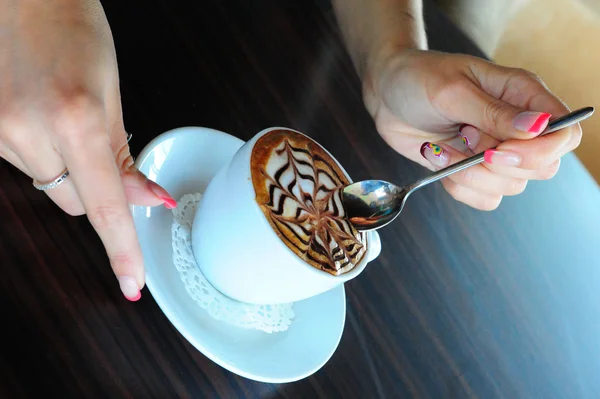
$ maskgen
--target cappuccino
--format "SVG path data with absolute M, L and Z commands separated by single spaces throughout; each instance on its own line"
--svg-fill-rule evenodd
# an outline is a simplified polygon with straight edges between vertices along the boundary
M 278 237 L 299 257 L 311 266 L 335 276 L 350 272 L 363 258 L 367 250 L 367 235 L 356 230 L 346 217 L 342 202 L 340 189 L 350 182 L 334 159 L 317 143 L 308 137 L 291 130 L 280 129 L 271 131 L 259 138 L 252 149 L 250 170 L 257 203 Z

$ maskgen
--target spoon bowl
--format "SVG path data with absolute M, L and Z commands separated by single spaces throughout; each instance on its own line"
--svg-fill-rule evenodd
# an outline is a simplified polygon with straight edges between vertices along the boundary
M 344 205 L 349 221 L 360 230 L 371 230 L 380 228 L 392 222 L 401 212 L 409 192 L 406 188 L 398 186 L 389 182 L 381 180 L 366 180 L 346 186 L 343 191 L 343 196 Z

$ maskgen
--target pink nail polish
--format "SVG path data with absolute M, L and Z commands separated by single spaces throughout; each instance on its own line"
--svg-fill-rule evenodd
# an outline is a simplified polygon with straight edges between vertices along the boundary
M 135 302 L 139 300 L 140 298 L 141 300 L 141 292 L 137 292 L 139 293 L 135 296 L 133 297 L 128 297 L 126 296 L 125 298 L 132 302 Z
M 168 209 L 173 209 L 177 207 L 177 203 L 174 199 L 169 197 L 170 198 L 164 197 L 160 197 L 163 201 L 164 202 L 164 206 Z
M 475 149 L 480 139 L 481 134 L 480 134 L 479 130 L 474 127 L 470 125 L 463 125 L 459 128 L 459 132 L 458 134 L 462 141 L 465 146 L 470 149 Z
M 489 149 L 484 152 L 484 159 L 487 163 L 500 165 L 504 166 L 515 167 L 521 164 L 522 159 L 521 155 L 513 152 L 507 151 L 502 151 L 491 149 Z
M 421 145 L 420 151 L 421 155 L 435 166 L 440 168 L 446 166 L 449 161 L 449 156 L 448 152 L 441 147 L 433 143 L 426 142 Z
M 141 293 L 139 289 L 138 285 L 136 281 L 133 277 L 127 276 L 120 276 L 118 279 L 120 288 L 122 292 L 126 299 L 133 302 L 138 301 L 141 297 Z
M 148 179 L 148 185 L 149 189 L 153 192 L 153 194 L 163 201 L 165 208 L 169 209 L 173 209 L 177 207 L 177 203 L 166 190 L 156 183 Z
M 538 112 L 527 111 L 523 112 L 516 117 L 513 123 L 514 128 L 521 131 L 525 131 L 530 133 L 537 134 L 541 133 L 546 127 L 551 116 L 551 114 Z

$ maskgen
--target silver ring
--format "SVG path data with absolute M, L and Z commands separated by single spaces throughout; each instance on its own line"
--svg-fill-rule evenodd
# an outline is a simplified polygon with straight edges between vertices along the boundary
M 128 144 L 130 140 L 131 140 L 132 136 L 132 135 L 130 132 L 129 135 L 128 133 L 126 140 Z
M 51 181 L 47 183 L 41 183 L 36 180 L 33 180 L 33 186 L 37 189 L 41 191 L 49 190 L 54 188 L 56 187 L 65 181 L 69 175 L 69 173 L 68 169 L 65 169 L 58 177 Z

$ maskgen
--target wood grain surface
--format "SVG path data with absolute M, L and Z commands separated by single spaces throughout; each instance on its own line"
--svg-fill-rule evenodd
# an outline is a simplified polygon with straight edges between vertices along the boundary
M 229 373 L 196 351 L 170 324 L 146 288 L 140 301 L 132 304 L 122 297 L 100 242 L 85 217 L 68 217 L 32 186 L 28 178 L 4 162 L 0 163 L 0 303 L 2 315 L 0 358 L 0 398 L 275 398 L 598 398 L 600 394 L 600 259 L 600 190 L 575 157 L 566 156 L 559 174 L 549 182 L 532 182 L 524 194 L 506 199 L 496 212 L 478 212 L 452 200 L 438 184 L 415 193 L 399 219 L 381 232 L 383 254 L 357 279 L 347 284 L 348 313 L 342 341 L 332 358 L 317 374 L 296 383 L 276 385 L 257 383 Z M 398 155 L 381 140 L 362 103 L 359 83 L 338 33 L 332 14 L 311 1 L 222 0 L 104 0 L 104 4 L 115 39 L 119 62 L 126 129 L 133 134 L 132 150 L 135 155 L 156 135 L 178 126 L 205 126 L 225 131 L 246 140 L 265 127 L 278 125 L 299 129 L 314 138 L 335 155 L 354 179 L 374 177 L 407 183 L 427 172 Z M 428 2 L 426 10 L 430 47 L 442 51 L 481 54 Z

